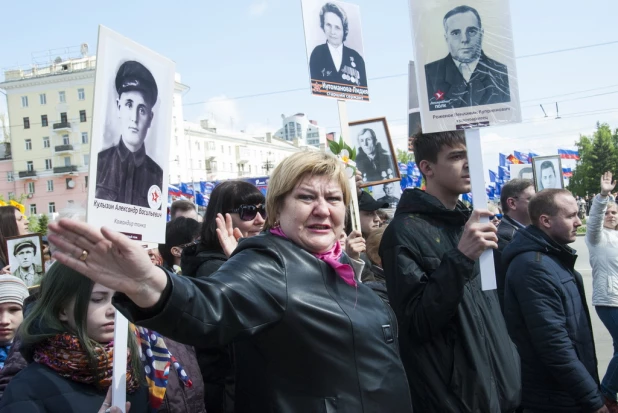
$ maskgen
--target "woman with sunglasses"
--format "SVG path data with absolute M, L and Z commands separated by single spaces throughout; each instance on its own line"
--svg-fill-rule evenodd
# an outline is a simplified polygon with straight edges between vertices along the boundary
M 8 255 L 6 248 L 6 238 L 8 238 L 22 235 L 26 235 L 30 232 L 28 228 L 28 220 L 26 216 L 22 214 L 20 210 L 13 206 L 2 206 L 0 209 L 0 274 L 10 274 Z
M 246 238 L 256 236 L 262 231 L 266 216 L 264 207 L 265 197 L 255 186 L 247 182 L 233 180 L 224 182 L 216 186 L 211 195 L 202 226 L 200 242 L 184 248 L 182 252 L 181 265 L 183 275 L 202 279 L 210 277 L 214 273 L 226 262 L 228 258 L 221 245 L 216 231 L 217 227 L 216 219 L 217 215 L 229 213 L 232 219 L 232 224 L 239 236 Z M 234 378 L 231 351 L 227 346 L 218 348 L 202 349 L 196 348 L 200 368 L 202 372 L 205 388 L 205 402 L 208 413 L 234 412 Z

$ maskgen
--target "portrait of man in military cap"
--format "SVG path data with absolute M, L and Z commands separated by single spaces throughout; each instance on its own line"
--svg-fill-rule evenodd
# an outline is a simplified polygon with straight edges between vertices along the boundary
M 97 172 L 95 198 L 143 207 L 150 208 L 148 198 L 153 186 L 158 187 L 158 197 L 163 185 L 163 171 L 160 165 L 146 154 L 146 140 L 155 115 L 153 109 L 158 97 L 158 88 L 155 79 L 150 71 L 140 62 L 131 60 L 123 62 L 116 73 L 115 80 L 117 118 L 120 134 L 118 143 L 113 146 L 103 150 L 98 155 Z
M 43 262 L 41 252 L 41 238 L 37 235 L 29 235 L 25 237 L 19 237 L 7 239 L 7 250 L 9 253 L 9 263 L 12 275 L 19 277 L 29 287 L 39 285 L 44 274 Z

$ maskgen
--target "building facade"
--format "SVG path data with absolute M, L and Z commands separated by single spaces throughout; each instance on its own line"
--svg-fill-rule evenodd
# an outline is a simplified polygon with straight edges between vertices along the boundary
M 320 147 L 320 144 L 326 142 L 326 135 L 324 129 L 318 125 L 316 121 L 309 119 L 304 113 L 298 113 L 288 117 L 282 114 L 282 128 L 278 130 L 275 134 L 276 137 L 287 141 L 292 141 L 299 140 L 303 146 L 307 146 Z

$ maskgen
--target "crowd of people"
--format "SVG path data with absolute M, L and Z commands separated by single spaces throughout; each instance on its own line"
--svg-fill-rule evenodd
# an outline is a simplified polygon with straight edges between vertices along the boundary
M 110 388 L 113 373 L 115 314 L 117 309 L 130 320 L 126 377 L 127 411 L 136 412 L 246 413 L 251 412 L 341 412 L 345 413 L 468 412 L 618 412 L 618 209 L 611 194 L 616 186 L 609 171 L 600 178 L 599 193 L 589 199 L 586 237 L 593 277 L 593 307 L 614 341 L 614 355 L 601 382 L 599 376 L 591 321 L 582 277 L 575 269 L 577 254 L 570 246 L 581 224 L 582 202 L 565 189 L 546 189 L 536 193 L 532 180 L 512 179 L 502 189 L 499 208 L 471 209 L 459 200 L 471 187 L 464 135 L 460 131 L 415 135 L 414 158 L 425 180 L 425 189 L 405 189 L 392 216 L 387 212 L 391 203 L 373 198 L 366 190 L 352 190 L 343 165 L 335 156 L 317 151 L 296 153 L 283 160 L 273 171 L 266 196 L 248 182 L 230 180 L 215 186 L 203 217 L 189 200 L 174 201 L 163 245 L 141 244 L 113 231 L 85 224 L 83 211 L 74 211 L 49 224 L 51 259 L 40 285 L 29 288 L 9 271 L 6 246 L 0 252 L 0 413 L 83 412 L 113 412 Z M 0 239 L 27 233 L 27 219 L 17 210 L 6 211 L 0 209 Z M 478 259 L 488 248 L 493 250 L 498 290 L 482 291 Z M 348 210 L 352 197 L 357 197 L 360 227 L 354 231 Z

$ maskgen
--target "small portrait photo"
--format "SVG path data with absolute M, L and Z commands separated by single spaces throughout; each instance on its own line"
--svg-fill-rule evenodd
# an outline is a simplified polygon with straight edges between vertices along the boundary
M 29 234 L 29 235 L 7 238 L 7 250 L 11 274 L 21 279 L 25 283 L 27 287 L 31 287 L 39 285 L 44 274 L 43 251 L 40 234 Z
M 363 184 L 359 187 L 373 186 L 390 182 L 401 180 L 400 172 L 397 163 L 395 154 L 387 124 L 386 118 L 371 119 L 353 122 L 349 123 L 351 144 L 356 147 L 356 168 L 361 171 L 363 178 Z
M 534 175 L 533 168 L 531 164 L 513 164 L 509 166 L 509 170 L 511 179 L 519 178 L 520 179 L 526 179 L 534 181 Z
M 532 164 L 534 175 L 535 190 L 538 192 L 542 190 L 551 188 L 560 189 L 564 188 L 564 183 L 562 171 L 560 155 L 551 155 L 553 156 L 532 157 Z
M 371 192 L 372 196 L 379 202 L 387 203 L 389 204 L 388 209 L 396 209 L 398 203 L 400 199 L 402 192 L 400 182 L 395 181 L 391 181 L 385 183 L 373 186 Z
M 340 98 L 344 99 L 348 98 L 356 100 L 369 100 L 369 96 L 367 91 L 368 83 L 365 63 L 361 25 L 360 10 L 358 5 L 336 1 L 312 0 L 302 0 L 302 6 L 307 54 L 313 94 Z M 347 95 L 359 95 L 354 97 L 335 96 L 331 93 L 343 92 Z M 320 86 L 324 81 L 336 87 L 325 89 Z M 348 86 L 348 88 L 337 88 L 337 86 Z M 353 91 L 350 87 L 356 87 L 358 91 Z

